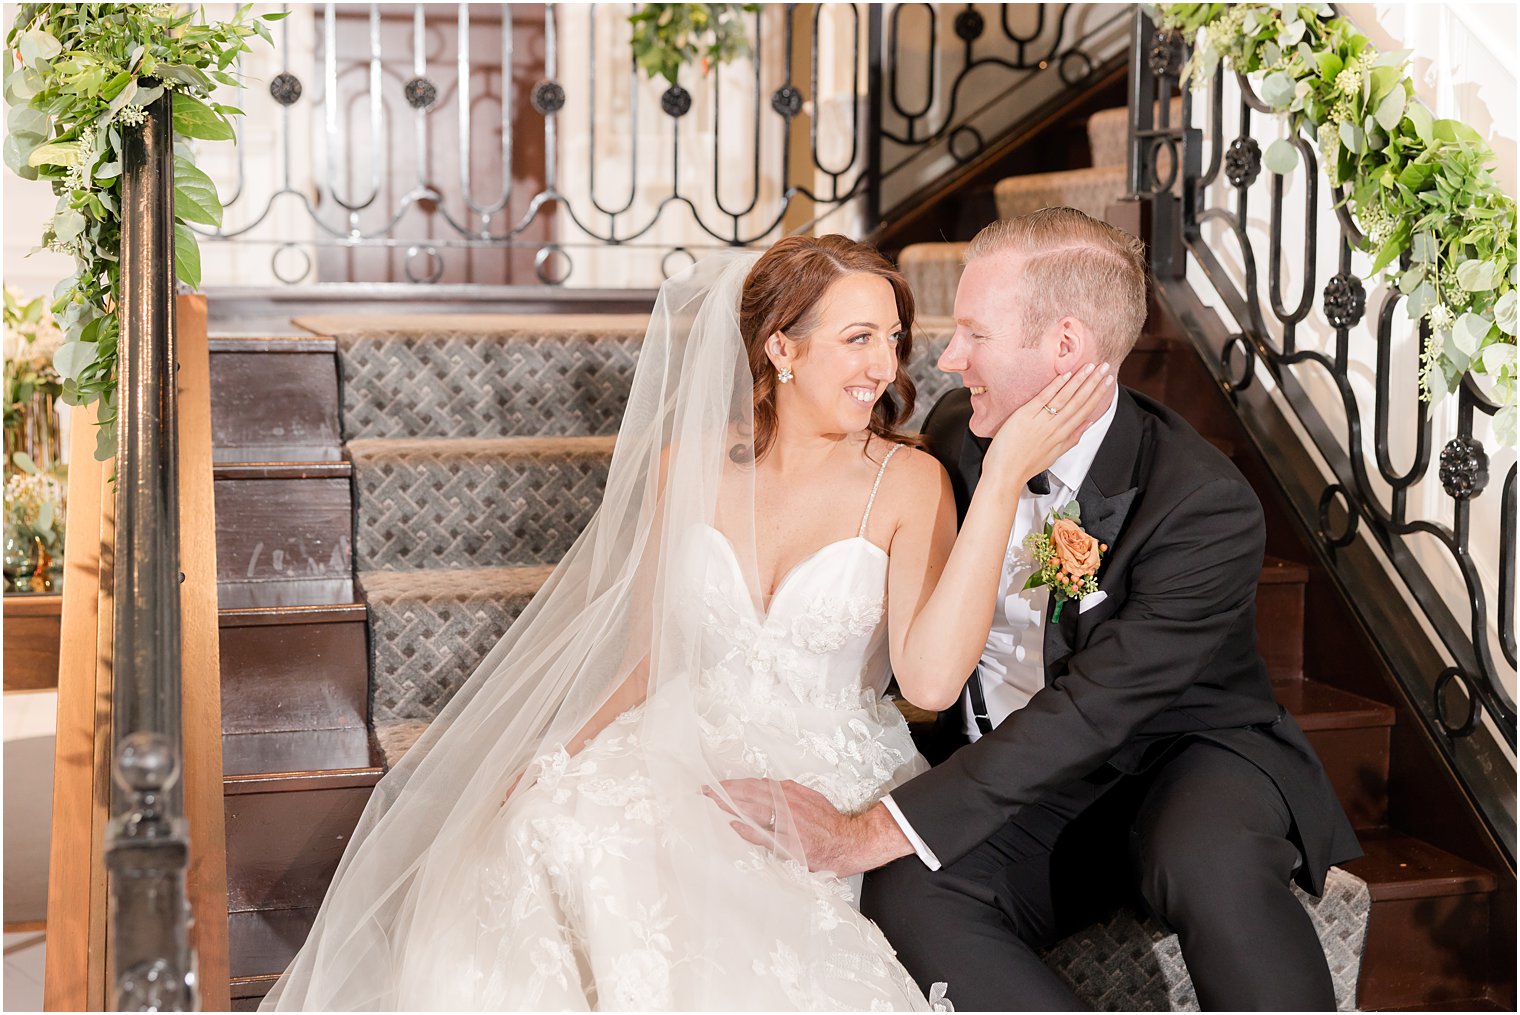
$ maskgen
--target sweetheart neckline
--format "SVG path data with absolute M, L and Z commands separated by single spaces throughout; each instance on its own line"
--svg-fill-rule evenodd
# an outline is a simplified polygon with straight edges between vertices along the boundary
M 745 592 L 743 598 L 763 627 L 768 624 L 775 609 L 777 601 L 792 579 L 803 567 L 831 548 L 855 542 L 863 542 L 884 559 L 889 559 L 889 553 L 863 535 L 849 536 L 824 544 L 802 558 L 786 572 L 770 596 L 770 609 L 761 609 L 749 594 L 742 568 L 731 540 L 720 530 L 709 524 L 703 523 L 705 528 L 717 536 L 726 548 L 731 562 Z

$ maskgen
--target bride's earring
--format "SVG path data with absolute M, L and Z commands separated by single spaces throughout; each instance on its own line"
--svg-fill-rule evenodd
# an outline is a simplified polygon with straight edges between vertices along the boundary
M 777 375 L 779 383 L 784 384 L 789 383 L 794 377 L 793 371 L 788 367 L 780 370 Z

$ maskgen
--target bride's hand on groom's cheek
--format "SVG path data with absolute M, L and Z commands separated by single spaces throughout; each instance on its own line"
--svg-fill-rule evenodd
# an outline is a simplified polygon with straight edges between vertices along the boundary
M 1039 393 L 1014 412 L 998 431 L 989 448 L 983 464 L 984 478 L 1000 479 L 1018 488 L 1046 469 L 1078 442 L 1094 417 L 1100 415 L 1112 396 L 1114 378 L 1108 363 L 1088 365 L 1075 373 L 1058 375 Z

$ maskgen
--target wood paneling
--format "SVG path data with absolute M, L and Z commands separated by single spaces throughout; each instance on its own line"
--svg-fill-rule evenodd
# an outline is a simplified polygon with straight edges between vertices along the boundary
M 182 705 L 185 803 L 191 844 L 188 886 L 193 919 L 190 938 L 196 951 L 200 1006 L 205 1010 L 224 1010 L 230 1005 L 225 887 L 227 879 L 226 840 L 223 826 L 221 712 L 217 602 L 217 555 L 212 450 L 211 386 L 205 298 L 199 295 L 178 297 L 177 312 L 179 497 L 181 590 Z
M 8 595 L 3 599 L 4 631 L 3 637 L 4 655 L 4 691 L 37 690 L 57 687 L 61 631 L 62 595 Z
M 105 980 L 105 875 L 100 843 L 105 817 L 99 783 L 98 742 L 109 737 L 111 590 L 111 547 L 114 536 L 114 517 L 105 464 L 94 461 L 96 410 L 92 405 L 73 410 L 68 498 L 70 521 L 66 531 L 56 738 L 48 897 L 49 933 L 44 979 L 44 1007 L 48 1010 L 100 1010 L 103 1005 Z

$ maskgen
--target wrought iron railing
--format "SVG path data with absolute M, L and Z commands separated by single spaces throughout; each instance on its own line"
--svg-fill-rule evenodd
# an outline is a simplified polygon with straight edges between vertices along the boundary
M 289 17 L 276 29 L 280 67 L 266 85 L 228 100 L 251 112 L 230 170 L 224 226 L 202 232 L 213 240 L 269 246 L 273 276 L 286 283 L 377 280 L 359 259 L 383 256 L 395 281 L 551 283 L 653 286 L 703 247 L 762 244 L 817 224 L 864 232 L 914 189 L 910 180 L 973 159 L 1008 123 L 1009 90 L 1078 87 L 1100 63 L 1123 52 L 1128 5 L 896 5 L 886 14 L 881 4 L 765 5 L 747 18 L 751 57 L 704 75 L 692 67 L 656 97 L 634 64 L 626 18 L 638 5 L 413 5 L 407 8 L 326 4 L 309 13 L 313 64 L 306 67 L 302 21 Z M 622 272 L 577 272 L 577 261 L 595 261 L 610 249 L 630 255 Z M 269 101 L 269 125 L 260 125 L 258 103 Z M 250 144 L 248 130 L 266 131 Z
M 1269 460 L 1324 562 L 1512 859 L 1515 840 L 1515 636 L 1516 472 L 1513 449 L 1498 448 L 1487 421 L 1499 408 L 1472 373 L 1463 378 L 1450 403 L 1436 408 L 1419 398 L 1418 362 L 1429 324 L 1408 322 L 1397 287 L 1369 290 L 1356 273 L 1371 261 L 1359 252 L 1363 237 L 1340 192 L 1321 181 L 1313 138 L 1290 137 L 1303 163 L 1292 180 L 1263 171 L 1259 134 L 1275 138 L 1282 132 L 1277 118 L 1244 78 L 1217 68 L 1205 90 L 1193 91 L 1178 79 L 1187 54 L 1185 41 L 1136 14 L 1132 63 L 1130 190 L 1151 203 L 1150 237 L 1158 297 L 1179 319 Z M 1181 120 L 1170 120 L 1170 99 L 1181 90 Z M 1490 480 L 1508 458 L 1501 483 Z
M 181 770 L 181 651 L 176 396 L 172 94 L 167 92 L 148 108 L 141 128 L 123 131 L 122 222 L 120 273 L 120 337 L 115 502 L 112 754 L 115 781 L 106 846 L 110 904 L 108 928 L 114 1010 L 191 1010 L 196 1002 L 194 958 L 188 942 L 189 909 L 186 892 L 188 840 L 179 781 Z

